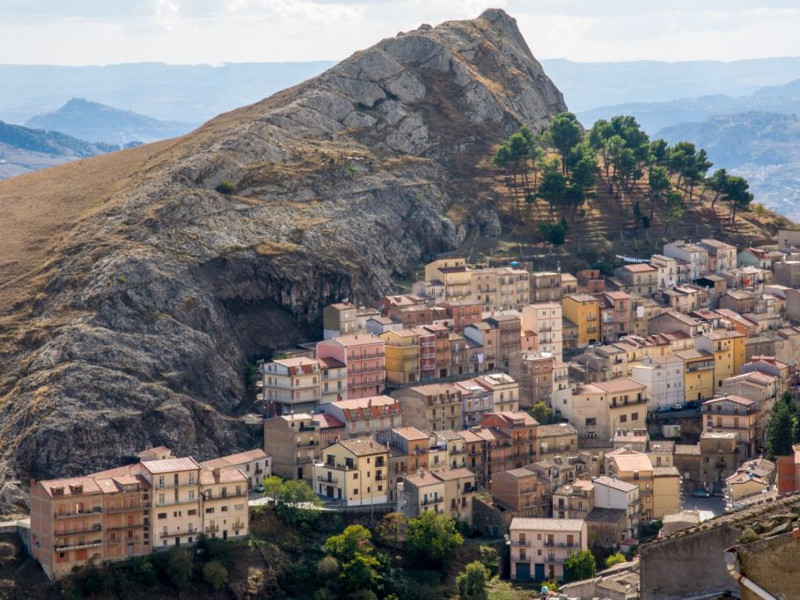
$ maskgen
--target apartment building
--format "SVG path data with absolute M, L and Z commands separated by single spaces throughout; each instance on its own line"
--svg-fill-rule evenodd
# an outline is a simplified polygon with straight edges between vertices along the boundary
M 749 399 L 733 395 L 716 397 L 702 403 L 703 432 L 719 432 L 736 434 L 741 459 L 746 460 L 756 456 L 761 446 L 762 433 L 759 427 L 760 421 L 759 417 L 760 411 L 756 403 Z
M 679 357 L 672 353 L 659 356 L 658 355 L 645 357 L 641 363 L 632 367 L 632 379 L 646 386 L 649 400 L 648 410 L 655 411 L 660 407 L 670 406 L 677 403 L 682 403 L 686 400 L 684 387 L 685 381 L 685 362 Z
M 320 496 L 341 501 L 347 506 L 360 506 L 382 504 L 388 503 L 389 474 L 388 469 L 388 450 L 371 438 L 357 438 L 346 440 L 342 440 L 323 450 L 324 460 L 313 464 L 313 487 Z
M 436 431 L 443 430 L 460 430 L 464 424 L 464 409 L 462 393 L 458 387 L 448 384 L 428 384 L 399 389 L 392 393 L 402 407 L 405 425 Z
M 504 373 L 492 373 L 475 378 L 476 382 L 490 393 L 490 403 L 491 411 L 496 413 L 503 412 L 513 412 L 519 410 L 519 384 L 514 378 Z
M 201 533 L 226 539 L 247 536 L 249 532 L 247 501 L 248 477 L 236 466 L 203 467 L 191 458 L 175 458 L 167 451 L 161 459 L 149 460 L 80 477 L 40 481 L 31 487 L 31 554 L 41 565 L 49 578 L 58 579 L 70 573 L 73 567 L 113 560 L 123 560 L 169 546 L 192 545 Z
M 632 332 L 632 311 L 631 296 L 623 291 L 605 291 L 594 295 L 600 300 L 600 316 L 601 338 L 605 344 L 616 341 Z
M 351 438 L 371 436 L 380 431 L 388 430 L 402 425 L 402 408 L 397 399 L 383 395 L 333 402 L 320 406 L 321 411 L 334 417 L 345 425 L 347 436 Z
M 482 312 L 480 303 L 474 302 L 468 299 L 459 301 L 451 300 L 438 303 L 437 306 L 445 308 L 449 317 L 452 321 L 453 330 L 457 333 L 463 333 L 466 326 L 480 322 L 482 318 Z
M 639 489 L 639 495 L 641 502 L 641 512 L 642 520 L 647 521 L 655 518 L 654 501 L 654 474 L 653 467 L 649 458 L 645 453 L 628 452 L 623 454 L 614 454 L 608 457 L 607 471 L 610 476 L 630 484 L 637 485 Z M 678 503 L 674 510 L 670 512 L 675 512 L 680 508 Z
M 594 478 L 594 503 L 596 508 L 624 510 L 627 518 L 625 536 L 627 538 L 638 538 L 638 527 L 641 520 L 641 504 L 639 488 L 638 484 L 630 483 L 614 477 L 606 476 Z
M 577 334 L 577 347 L 584 347 L 600 341 L 601 334 L 599 325 L 600 317 L 600 303 L 596 297 L 586 294 L 576 294 L 567 296 L 562 299 L 562 309 L 563 317 L 576 324 L 578 330 Z
M 581 519 L 548 519 L 515 517 L 510 524 L 510 579 L 521 581 L 536 581 L 553 580 L 564 581 L 564 562 L 569 555 L 588 549 L 587 524 Z
M 530 272 L 530 303 L 542 303 L 559 302 L 562 297 L 563 291 L 561 273 L 555 272 Z
M 620 429 L 637 429 L 643 427 L 646 417 L 648 400 L 646 385 L 629 378 L 620 378 L 604 382 L 599 382 L 578 386 L 570 397 L 564 399 L 564 404 L 560 407 L 562 416 L 566 417 L 578 432 L 579 438 L 596 438 L 611 441 L 615 432 Z
M 379 336 L 385 345 L 385 357 L 386 379 L 392 383 L 403 384 L 418 382 L 421 378 L 420 336 L 417 331 L 409 329 L 401 329 L 394 331 L 387 331 Z M 435 363 L 435 339 L 429 334 L 433 343 L 433 363 L 427 366 L 430 373 Z
M 693 281 L 709 272 L 708 266 L 709 260 L 709 254 L 707 249 L 697 244 L 689 243 L 680 240 L 664 245 L 663 255 L 688 263 L 689 269 L 689 279 Z
M 322 404 L 334 401 L 347 399 L 347 370 L 344 364 L 330 357 L 318 358 L 320 369 L 320 402 Z
M 319 359 L 331 358 L 344 365 L 347 373 L 347 399 L 357 399 L 380 394 L 384 388 L 386 380 L 385 347 L 384 341 L 377 337 L 369 334 L 353 334 L 330 339 L 319 342 L 316 347 L 316 352 Z
M 685 350 L 674 354 L 684 362 L 684 392 L 686 401 L 701 401 L 714 396 L 715 386 L 714 372 L 715 368 L 714 354 L 700 350 Z
M 578 479 L 571 483 L 559 486 L 552 494 L 553 518 L 562 519 L 579 519 L 584 520 L 589 513 L 594 509 L 594 483 L 587 479 Z
M 673 257 L 669 257 L 659 254 L 653 254 L 650 259 L 650 265 L 657 269 L 656 283 L 657 289 L 664 289 L 671 288 L 679 284 L 684 282 L 679 276 L 679 272 L 677 260 Z
M 403 481 L 403 499 L 401 503 L 402 512 L 410 517 L 415 517 L 427 510 L 431 510 L 439 514 L 447 515 L 456 520 L 472 525 L 472 513 L 475 490 L 475 474 L 465 468 L 439 470 L 435 472 L 427 472 L 421 469 L 418 474 L 406 476 Z
M 295 357 L 291 358 L 279 359 L 259 365 L 261 377 L 259 384 L 263 391 L 260 398 L 264 401 L 265 415 L 272 416 L 294 412 L 312 412 L 321 401 L 321 366 L 318 360 L 305 357 Z
M 649 297 L 658 290 L 658 278 L 659 272 L 657 268 L 647 263 L 634 263 L 625 265 L 616 269 L 614 273 L 616 279 L 620 281 L 625 291 L 631 294 L 643 297 Z
M 323 339 L 328 339 L 357 333 L 356 316 L 357 308 L 354 304 L 347 302 L 341 302 L 329 305 L 323 308 Z
M 735 268 L 737 265 L 737 247 L 714 239 L 705 239 L 701 239 L 698 245 L 706 250 L 708 254 L 708 268 L 710 272 L 720 272 Z
M 491 430 L 495 434 L 500 433 L 496 444 L 504 446 L 503 450 L 499 450 L 496 446 L 491 447 L 488 459 L 490 474 L 513 468 L 519 468 L 534 461 L 536 445 L 535 439 L 538 423 L 525 411 L 504 411 L 489 413 L 480 421 L 481 431 Z
M 539 402 L 544 402 L 551 407 L 552 394 L 555 381 L 554 369 L 557 359 L 550 353 L 519 352 L 512 355 L 510 359 L 509 372 L 511 376 L 519 384 L 519 403 L 521 408 L 530 408 Z
M 494 502 L 499 503 L 506 509 L 512 510 L 523 516 L 546 518 L 550 516 L 551 494 L 551 487 L 549 482 L 542 479 L 536 471 L 524 467 L 500 472 L 493 475 L 491 483 L 491 491 Z
M 699 450 L 699 485 L 710 493 L 720 493 L 724 491 L 725 479 L 734 473 L 741 462 L 741 456 L 738 435 L 732 432 L 718 431 L 703 431 L 698 444 Z
M 264 420 L 264 451 L 272 457 L 272 470 L 274 474 L 287 479 L 302 479 L 311 480 L 313 462 L 318 459 L 321 446 L 320 430 L 312 415 L 307 413 L 298 413 L 278 416 Z
M 542 460 L 559 456 L 568 456 L 574 454 L 578 449 L 578 433 L 575 427 L 568 423 L 557 423 L 548 425 L 538 425 L 536 429 L 534 437 L 535 443 L 535 455 L 537 460 Z
M 737 374 L 745 363 L 746 347 L 746 336 L 734 330 L 720 329 L 715 329 L 694 339 L 697 349 L 713 356 L 714 366 L 713 379 L 715 392 L 719 390 L 724 380 Z
M 557 302 L 540 302 L 522 307 L 522 330 L 533 332 L 537 337 L 537 350 L 541 353 L 548 353 L 561 361 L 563 357 L 563 316 L 562 305 Z
M 252 450 L 233 454 L 200 463 L 202 468 L 217 469 L 231 467 L 238 468 L 246 477 L 248 481 L 248 489 L 252 490 L 264 480 L 272 475 L 271 457 L 266 454 L 262 448 Z
M 483 311 L 487 312 L 511 309 L 517 309 L 529 302 L 530 292 L 529 274 L 527 270 L 510 267 L 480 269 L 473 271 L 471 279 L 472 297 L 481 304 Z
M 425 266 L 425 281 L 441 281 L 444 285 L 444 299 L 449 302 L 472 301 L 472 272 L 466 265 L 465 258 L 447 258 L 433 261 Z
M 497 349 L 497 366 L 507 371 L 510 356 L 515 353 L 521 351 L 521 321 L 519 315 L 507 314 L 502 314 L 484 319 L 485 323 L 498 332 L 497 335 L 498 344 Z

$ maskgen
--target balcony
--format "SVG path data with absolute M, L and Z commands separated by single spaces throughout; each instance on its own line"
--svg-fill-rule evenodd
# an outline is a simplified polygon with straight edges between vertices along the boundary
M 134 536 L 130 537 L 111 539 L 107 543 L 112 546 L 123 544 L 132 544 L 130 543 L 138 544 L 141 540 L 141 536 Z
M 445 499 L 442 497 L 437 497 L 439 498 L 425 499 L 422 502 L 422 506 L 434 505 L 442 503 Z
M 74 543 L 57 543 L 53 545 L 54 551 L 72 550 L 76 550 L 83 549 L 100 546 L 102 545 L 102 539 L 96 539 L 86 542 L 87 541 L 82 541 Z
M 160 538 L 176 537 L 188 535 L 195 535 L 201 532 L 197 529 L 191 528 L 185 531 L 178 530 L 168 531 L 162 531 L 158 533 Z
M 315 440 L 312 440 L 308 441 L 300 441 L 296 442 L 297 447 L 301 448 L 304 447 L 312 447 L 318 445 L 318 444 Z
M 336 477 L 328 477 L 328 478 L 321 476 L 317 476 L 316 480 L 321 483 L 334 484 L 338 484 L 338 478 Z
M 220 528 L 219 527 L 218 525 L 213 525 L 209 526 L 205 526 L 205 533 L 208 534 L 214 533 L 218 532 Z
M 97 506 L 89 509 L 72 511 L 60 511 L 53 514 L 56 519 L 62 518 L 66 518 L 80 516 L 84 516 L 103 513 L 102 507 Z
M 112 514 L 116 513 L 134 511 L 145 510 L 150 508 L 150 502 L 142 502 L 135 505 L 123 506 L 121 507 L 117 506 L 107 507 L 106 510 L 107 514 Z
M 520 540 L 512 540 L 511 542 L 512 546 L 522 546 L 527 547 L 531 546 L 532 541 L 526 540 L 524 541 Z
M 195 499 L 187 499 L 175 501 L 176 500 L 166 501 L 163 503 L 157 502 L 154 504 L 154 508 L 163 508 L 182 505 L 192 504 L 196 505 L 199 501 L 196 497 Z
M 137 529 L 146 527 L 145 523 L 138 523 L 136 524 L 124 524 L 113 526 L 107 526 L 106 529 L 108 531 L 120 530 L 133 529 Z
M 544 544 L 545 547 L 568 548 L 579 548 L 579 544 L 575 542 L 571 543 L 561 542 L 549 541 L 545 541 Z
M 67 536 L 87 533 L 92 532 L 98 532 L 102 530 L 102 524 L 96 523 L 79 528 L 66 531 L 58 531 L 54 533 L 55 537 Z

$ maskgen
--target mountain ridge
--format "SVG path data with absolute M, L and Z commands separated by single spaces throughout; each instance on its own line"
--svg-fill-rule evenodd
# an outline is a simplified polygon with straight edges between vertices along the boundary
M 457 247 L 470 232 L 493 231 L 498 218 L 470 182 L 494 144 L 524 123 L 540 129 L 565 106 L 561 95 L 535 60 L 511 16 L 491 9 L 472 21 L 456 21 L 403 33 L 357 53 L 320 76 L 254 104 L 218 116 L 186 136 L 67 165 L 0 183 L 0 205 L 13 211 L 15 228 L 0 238 L 0 248 L 9 259 L 0 265 L 0 280 L 18 282 L 0 290 L 0 366 L 0 437 L 9 442 L 0 450 L 0 475 L 44 477 L 72 474 L 114 464 L 148 444 L 169 446 L 177 452 L 203 458 L 249 446 L 254 440 L 237 414 L 246 407 L 243 366 L 281 343 L 309 339 L 324 304 L 345 297 L 366 301 L 392 289 L 392 279 L 423 259 Z M 37 241 L 30 249 L 24 231 L 35 226 Z M 22 212 L 17 198 L 25 198 L 37 217 Z M 232 181 L 231 194 L 215 192 L 221 181 Z

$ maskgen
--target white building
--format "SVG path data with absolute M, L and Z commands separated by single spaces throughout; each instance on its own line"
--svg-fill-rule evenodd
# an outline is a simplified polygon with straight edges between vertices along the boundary
M 708 263 L 709 259 L 708 252 L 705 248 L 699 245 L 678 240 L 674 242 L 664 245 L 663 250 L 664 255 L 683 261 L 689 264 L 689 279 L 692 281 L 708 273 Z
M 626 537 L 634 538 L 638 537 L 638 527 L 641 517 L 641 504 L 638 486 L 613 477 L 602 476 L 594 479 L 595 490 L 595 507 L 625 510 L 627 515 Z
M 648 410 L 652 412 L 656 410 L 661 406 L 668 406 L 678 403 L 683 403 L 685 399 L 684 390 L 684 376 L 685 362 L 674 354 L 646 357 L 641 364 L 633 366 L 631 378 L 647 387 L 649 399 Z

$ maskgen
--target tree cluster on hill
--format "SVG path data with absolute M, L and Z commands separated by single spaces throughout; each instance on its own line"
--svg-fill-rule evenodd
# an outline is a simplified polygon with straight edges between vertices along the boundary
M 775 404 L 770 417 L 765 452 L 765 457 L 769 460 L 774 460 L 776 456 L 784 456 L 793 454 L 792 445 L 800 442 L 800 409 L 794 401 L 790 392 L 784 392 L 780 400 Z
M 575 220 L 587 199 L 595 195 L 598 175 L 606 182 L 609 195 L 619 200 L 639 187 L 641 197 L 649 199 L 649 212 L 645 213 L 638 201 L 633 208 L 637 224 L 649 228 L 657 212 L 662 215 L 668 228 L 684 216 L 685 202 L 694 200 L 696 189 L 701 187 L 713 193 L 712 207 L 720 199 L 730 204 L 730 220 L 734 220 L 737 211 L 747 209 L 754 198 L 745 179 L 728 174 L 723 168 L 708 176 L 712 165 L 705 150 L 696 148 L 691 142 L 679 142 L 671 146 L 663 139 L 651 140 L 633 116 L 619 115 L 608 120 L 599 120 L 585 133 L 573 113 L 565 112 L 554 117 L 546 130 L 538 137 L 527 127 L 523 126 L 494 149 L 491 159 L 493 165 L 503 172 L 515 214 L 522 215 L 522 200 L 530 207 L 540 198 L 547 202 L 549 221 L 539 226 L 541 236 L 552 243 L 561 244 L 566 233 L 566 219 Z M 552 221 L 558 212 L 561 216 L 563 230 Z

